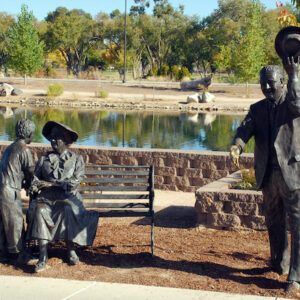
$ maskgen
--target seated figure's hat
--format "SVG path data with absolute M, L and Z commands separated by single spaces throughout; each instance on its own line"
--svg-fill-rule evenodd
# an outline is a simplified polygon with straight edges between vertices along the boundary
M 276 51 L 280 57 L 281 58 L 288 56 L 289 57 L 293 56 L 296 57 L 300 56 L 300 28 L 295 26 L 289 26 L 280 30 L 277 35 L 275 39 L 275 47 Z
M 58 127 L 61 131 L 62 130 L 66 131 L 69 135 L 71 140 L 69 141 L 72 143 L 74 143 L 78 138 L 78 134 L 69 127 L 65 125 L 58 122 L 52 121 L 48 121 L 44 126 L 42 132 L 42 133 L 50 142 L 51 138 L 51 131 L 54 127 Z

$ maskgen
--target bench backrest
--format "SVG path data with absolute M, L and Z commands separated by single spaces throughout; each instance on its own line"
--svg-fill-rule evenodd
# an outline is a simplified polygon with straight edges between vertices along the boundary
M 79 188 L 83 201 L 85 207 L 98 210 L 100 215 L 111 216 L 153 216 L 154 194 L 154 170 L 153 166 L 132 166 L 110 165 L 86 165 L 85 177 Z

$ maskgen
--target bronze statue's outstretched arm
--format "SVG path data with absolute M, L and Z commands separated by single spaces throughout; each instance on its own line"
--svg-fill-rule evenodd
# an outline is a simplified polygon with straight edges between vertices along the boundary
M 300 114 L 300 82 L 298 76 L 300 57 L 294 58 L 293 56 L 291 57 L 285 57 L 282 59 L 283 65 L 288 76 L 288 81 L 287 88 L 288 90 L 287 99 L 289 106 L 289 108 L 291 112 L 296 114 Z

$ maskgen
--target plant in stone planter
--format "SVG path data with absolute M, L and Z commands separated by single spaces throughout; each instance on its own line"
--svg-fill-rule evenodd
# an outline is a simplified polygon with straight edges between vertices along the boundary
M 249 169 L 245 169 L 241 170 L 241 176 L 242 180 L 232 185 L 231 188 L 235 189 L 252 190 L 256 190 L 257 188 L 256 180 L 255 175 L 255 171 L 253 167 Z

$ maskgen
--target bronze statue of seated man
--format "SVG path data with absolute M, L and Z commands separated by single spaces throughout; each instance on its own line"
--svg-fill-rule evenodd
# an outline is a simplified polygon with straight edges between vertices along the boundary
M 28 212 L 28 222 L 27 239 L 37 239 L 39 242 L 39 260 L 35 267 L 35 272 L 41 272 L 47 267 L 48 255 L 48 241 L 62 240 L 66 241 L 68 252 L 68 260 L 71 265 L 75 265 L 80 261 L 75 251 L 74 243 L 84 246 L 92 245 L 96 233 L 98 221 L 98 216 L 97 212 L 91 211 L 86 211 L 83 205 L 81 196 L 77 189 L 84 175 L 85 167 L 82 156 L 75 153 L 69 150 L 69 146 L 78 139 L 77 133 L 67 126 L 53 121 L 48 121 L 45 125 L 42 131 L 43 135 L 50 141 L 53 150 L 40 157 L 35 169 L 32 184 L 30 191 L 33 195 Z

